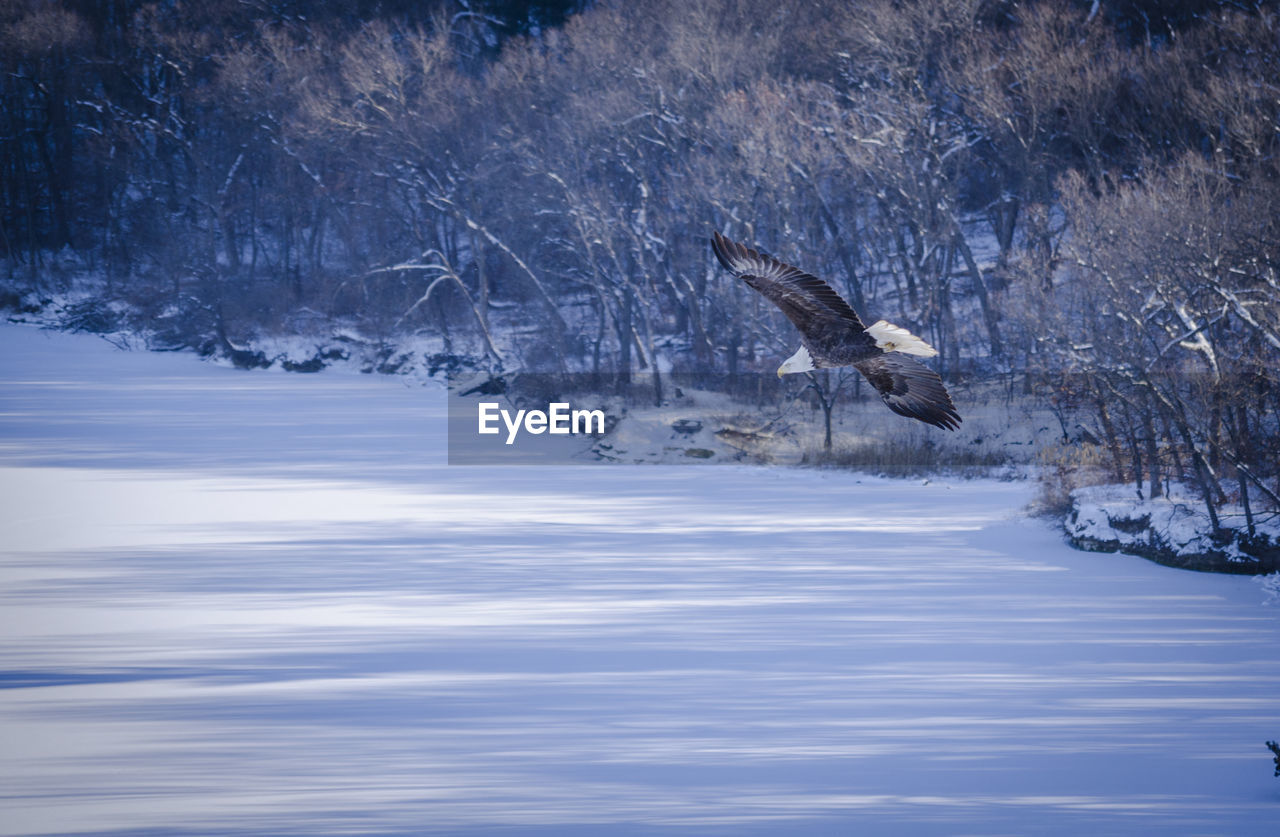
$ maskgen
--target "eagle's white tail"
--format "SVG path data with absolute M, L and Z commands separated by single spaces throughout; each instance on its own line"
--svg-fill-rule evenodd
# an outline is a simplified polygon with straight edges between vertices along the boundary
M 922 339 L 902 328 L 884 320 L 880 320 L 865 330 L 874 338 L 877 346 L 888 352 L 896 351 L 923 357 L 931 357 L 938 354 L 937 350 Z

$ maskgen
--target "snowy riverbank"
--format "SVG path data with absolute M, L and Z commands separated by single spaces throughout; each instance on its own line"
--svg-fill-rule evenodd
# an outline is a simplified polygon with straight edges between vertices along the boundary
M 615 396 L 590 400 L 609 412 L 609 435 L 583 444 L 563 446 L 557 457 L 567 463 L 690 464 L 746 463 L 795 465 L 816 462 L 884 474 L 937 472 L 1007 478 L 1034 476 L 1037 450 L 1060 442 L 1063 430 L 1051 413 L 986 393 L 958 389 L 965 419 L 962 433 L 940 433 L 892 415 L 873 397 L 841 405 L 835 416 L 836 447 L 830 454 L 822 450 L 820 414 L 791 406 L 781 412 L 738 403 L 724 394 L 669 384 L 664 404 L 626 403 Z M 1280 571 L 1280 518 L 1267 517 L 1255 523 L 1255 535 L 1248 536 L 1242 508 L 1222 507 L 1223 529 L 1215 536 L 1200 499 L 1188 487 L 1173 484 L 1169 496 L 1144 501 L 1130 485 L 1089 486 L 1072 492 L 1072 510 L 1062 522 L 1069 544 L 1086 551 L 1125 553 L 1179 568 L 1237 574 L 1263 574 Z M 493 373 L 476 368 L 480 360 L 451 354 L 439 337 L 420 336 L 391 345 L 317 319 L 294 322 L 300 332 L 290 337 L 259 337 L 239 347 L 208 345 L 206 360 L 218 365 L 297 373 L 375 373 L 400 378 L 414 386 L 446 385 L 449 378 L 468 382 L 450 394 L 485 383 Z M 56 294 L 9 316 L 12 321 L 58 330 L 108 327 L 109 321 L 98 301 Z M 178 348 L 194 352 L 198 347 L 174 343 L 163 329 L 140 334 L 110 333 L 98 335 L 113 346 L 143 351 Z M 473 413 L 479 401 L 493 396 L 474 395 L 461 399 Z
M 1072 493 L 1073 510 L 1063 522 L 1070 542 L 1082 549 L 1103 552 L 1120 552 L 1145 557 L 1169 566 L 1202 571 L 1248 574 L 1273 573 L 1280 569 L 1280 518 L 1269 515 L 1254 522 L 1254 536 L 1249 536 L 1243 508 L 1223 505 L 1218 511 L 1223 527 L 1215 534 L 1202 500 L 1187 486 L 1172 483 L 1163 497 L 1142 498 L 1133 486 L 1106 485 L 1081 488 Z
M 590 399 L 592 407 L 606 406 L 612 418 L 609 437 L 575 452 L 573 462 L 618 462 L 630 464 L 817 463 L 887 474 L 940 473 L 1010 477 L 1025 474 L 1040 447 L 1061 440 L 1062 428 L 1048 410 L 1012 398 L 1002 384 L 951 384 L 965 420 L 961 433 L 942 432 L 890 413 L 867 385 L 860 400 L 841 403 L 833 417 L 834 450 L 824 451 L 822 412 L 794 397 L 806 384 L 799 376 L 788 382 L 790 395 L 765 403 L 744 403 L 701 385 L 690 386 L 668 370 L 664 379 L 664 401 L 655 407 L 648 396 L 649 375 L 636 373 L 637 397 L 625 401 L 610 392 Z M 292 335 L 248 335 L 232 345 L 187 340 L 185 313 L 176 309 L 141 331 L 110 331 L 120 323 L 110 306 L 88 295 L 55 294 L 44 297 L 26 296 L 10 321 L 60 331 L 95 333 L 111 345 L 132 350 L 191 352 L 214 364 L 271 372 L 312 373 L 323 371 L 372 373 L 397 377 L 416 385 L 464 381 L 461 390 L 474 388 L 496 375 L 491 362 L 450 345 L 437 335 L 408 335 L 388 342 L 318 317 L 295 316 Z M 506 330 L 507 340 L 521 340 L 521 334 Z

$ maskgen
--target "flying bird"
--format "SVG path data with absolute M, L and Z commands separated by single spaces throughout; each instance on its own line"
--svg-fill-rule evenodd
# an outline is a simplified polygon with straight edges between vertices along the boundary
M 931 357 L 938 353 L 931 345 L 905 329 L 882 320 L 866 328 L 848 303 L 823 280 L 763 253 L 730 240 L 715 231 L 711 244 L 719 263 L 779 308 L 801 333 L 801 347 L 778 368 L 778 375 L 851 365 L 868 380 L 891 411 L 944 429 L 955 430 L 962 420 L 938 374 L 910 356 Z

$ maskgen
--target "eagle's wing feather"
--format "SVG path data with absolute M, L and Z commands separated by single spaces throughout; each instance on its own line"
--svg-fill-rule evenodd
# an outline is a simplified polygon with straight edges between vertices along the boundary
M 855 334 L 863 334 L 864 327 L 857 315 L 841 296 L 822 280 L 795 267 L 728 239 L 715 231 L 711 246 L 721 264 L 778 307 L 807 339 L 838 326 L 842 332 L 848 328 L 856 329 Z
M 898 353 L 884 353 L 853 364 L 879 392 L 882 400 L 893 412 L 945 429 L 955 430 L 959 425 L 961 419 L 940 377 L 932 370 L 908 356 Z

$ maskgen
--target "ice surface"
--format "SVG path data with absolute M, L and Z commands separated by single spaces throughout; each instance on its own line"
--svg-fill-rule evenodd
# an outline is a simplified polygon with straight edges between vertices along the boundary
M 1280 738 L 1280 606 L 1252 579 L 1181 572 L 1124 556 L 1073 552 L 1049 527 L 1019 517 L 1030 486 L 988 481 L 896 481 L 801 469 L 596 466 L 450 468 L 444 464 L 444 397 L 438 389 L 351 373 L 240 372 L 177 355 L 118 352 L 98 339 L 2 327 L 0 339 L 0 834 L 617 834 L 1274 834 L 1280 790 L 1264 740 Z

